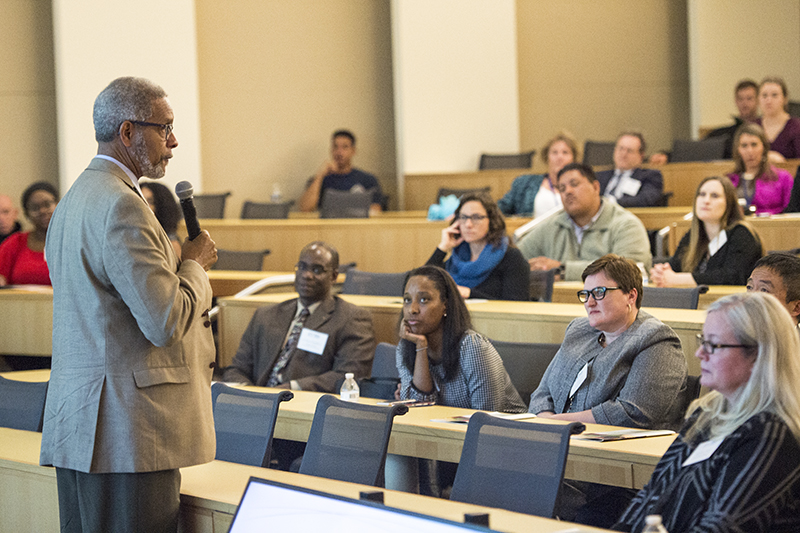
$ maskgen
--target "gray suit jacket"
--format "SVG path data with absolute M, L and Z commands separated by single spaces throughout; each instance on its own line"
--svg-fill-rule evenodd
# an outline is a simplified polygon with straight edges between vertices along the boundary
M 370 376 L 375 347 L 372 319 L 369 311 L 332 296 L 324 301 L 306 320 L 305 328 L 329 334 L 325 347 L 321 355 L 302 350 L 296 350 L 282 374 L 285 381 L 297 380 L 303 390 L 327 392 L 336 392 L 335 385 L 348 372 L 354 372 L 356 379 Z M 297 299 L 292 299 L 270 307 L 263 307 L 257 310 L 243 336 L 231 366 L 226 369 L 223 376 L 224 380 L 244 382 L 261 386 L 265 385 L 276 360 L 281 351 L 287 332 L 297 310 Z
M 212 336 L 204 315 L 211 303 L 211 289 L 205 270 L 193 260 L 180 263 L 164 231 L 125 173 L 112 162 L 95 157 L 59 203 L 50 223 L 45 249 L 54 293 L 52 369 L 45 410 L 40 463 L 87 472 L 144 472 L 178 468 L 211 461 L 216 451 L 209 385 L 215 356 Z

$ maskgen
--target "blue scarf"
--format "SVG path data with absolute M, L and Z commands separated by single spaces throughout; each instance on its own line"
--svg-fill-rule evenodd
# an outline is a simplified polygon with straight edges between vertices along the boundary
M 504 237 L 498 246 L 487 244 L 475 261 L 470 261 L 471 253 L 469 243 L 463 242 L 456 247 L 445 265 L 447 271 L 451 274 L 457 285 L 463 286 L 472 289 L 479 285 L 488 278 L 491 273 L 505 256 L 509 243 L 508 237 Z

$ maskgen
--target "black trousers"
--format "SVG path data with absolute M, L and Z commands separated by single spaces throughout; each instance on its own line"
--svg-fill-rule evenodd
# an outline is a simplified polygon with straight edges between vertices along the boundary
M 85 473 L 63 468 L 56 468 L 59 507 L 60 529 L 62 533 L 177 533 L 180 501 L 180 473 L 179 469 L 141 473 Z

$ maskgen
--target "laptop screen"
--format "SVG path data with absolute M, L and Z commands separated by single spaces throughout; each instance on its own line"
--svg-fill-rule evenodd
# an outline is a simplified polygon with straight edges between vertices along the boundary
M 467 531 L 491 531 L 485 528 L 446 520 L 389 507 L 379 504 L 357 500 L 267 480 L 251 477 L 246 488 L 231 526 L 229 533 L 250 533 L 268 531 L 281 531 L 297 533 L 317 533 L 321 531 L 328 533 L 351 533 L 358 531 L 397 533 L 463 533 Z

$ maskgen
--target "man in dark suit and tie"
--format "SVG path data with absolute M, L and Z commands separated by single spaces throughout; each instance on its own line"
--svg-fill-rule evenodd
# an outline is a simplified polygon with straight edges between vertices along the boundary
M 356 379 L 370 376 L 375 347 L 372 319 L 369 311 L 331 295 L 332 286 L 338 276 L 339 257 L 335 248 L 323 242 L 313 242 L 302 249 L 296 266 L 295 287 L 300 296 L 275 305 L 258 309 L 247 327 L 231 365 L 223 373 L 223 380 L 273 387 L 329 392 L 336 392 L 336 385 L 347 372 L 353 372 Z
M 185 242 L 179 259 L 168 237 L 141 194 L 139 177 L 161 178 L 178 142 L 173 131 L 173 111 L 163 89 L 144 78 L 117 78 L 95 99 L 93 116 L 98 152 L 58 205 L 49 225 L 45 249 L 53 290 L 53 339 L 52 366 L 44 417 L 40 463 L 56 466 L 61 532 L 177 532 L 180 499 L 180 468 L 212 461 L 216 452 L 210 389 L 215 353 L 208 315 L 212 292 L 206 271 L 217 261 L 216 247 L 207 232 Z
M 624 132 L 618 136 L 613 156 L 615 169 L 596 173 L 601 188 L 600 193 L 606 196 L 614 197 L 619 205 L 626 207 L 653 207 L 659 204 L 663 191 L 663 178 L 661 172 L 657 170 L 640 168 L 643 162 L 646 148 L 646 144 L 642 134 L 635 132 Z

